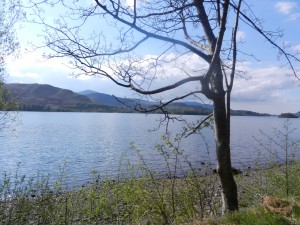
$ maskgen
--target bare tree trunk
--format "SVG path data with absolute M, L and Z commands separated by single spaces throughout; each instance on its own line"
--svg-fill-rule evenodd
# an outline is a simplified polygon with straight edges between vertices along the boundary
M 214 99 L 214 115 L 215 131 L 216 149 L 218 165 L 217 167 L 218 175 L 219 175 L 222 188 L 222 199 L 223 203 L 222 212 L 229 211 L 234 211 L 238 210 L 238 202 L 237 187 L 233 176 L 231 163 L 230 148 L 230 131 L 229 124 L 227 118 L 226 106 L 225 99 L 225 95 L 223 94 L 215 98 Z

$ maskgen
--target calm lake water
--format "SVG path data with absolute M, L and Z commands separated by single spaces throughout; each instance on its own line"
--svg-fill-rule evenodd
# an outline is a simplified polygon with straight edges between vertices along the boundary
M 76 178 L 77 183 L 84 183 L 91 178 L 93 169 L 98 171 L 101 176 L 115 177 L 125 165 L 138 165 L 139 158 L 135 151 L 131 150 L 130 146 L 132 141 L 150 168 L 162 174 L 167 174 L 166 164 L 163 157 L 155 149 L 155 145 L 161 143 L 161 136 L 166 128 L 162 127 L 156 131 L 149 131 L 158 127 L 160 115 L 125 114 L 111 113 L 75 113 L 21 112 L 20 117 L 20 123 L 16 125 L 14 130 L 0 130 L 0 172 L 13 174 L 19 168 L 18 174 L 25 174 L 29 177 L 39 174 L 49 174 L 54 177 L 61 173 L 58 168 L 63 167 L 69 177 Z M 265 152 L 264 148 L 259 146 L 257 139 L 266 139 L 259 131 L 260 129 L 268 135 L 274 137 L 273 132 L 274 128 L 284 131 L 283 126 L 286 119 L 281 119 L 274 117 L 232 117 L 232 129 L 231 136 L 233 166 L 240 168 L 254 164 L 258 159 L 263 162 L 263 156 L 258 157 L 258 152 Z M 215 164 L 215 155 L 213 133 L 211 129 L 204 129 L 201 134 L 195 134 L 183 139 L 180 146 L 184 151 L 184 157 L 180 157 L 181 172 L 188 170 L 189 166 L 183 162 L 185 157 L 195 168 L 201 168 L 202 162 Z M 300 137 L 300 119 L 290 119 L 290 129 L 295 128 L 291 135 L 294 141 Z M 181 131 L 181 124 L 177 122 L 170 122 L 170 131 L 174 134 Z M 187 121 L 192 122 L 199 120 L 201 116 L 183 116 Z M 276 141 L 281 139 L 275 136 Z

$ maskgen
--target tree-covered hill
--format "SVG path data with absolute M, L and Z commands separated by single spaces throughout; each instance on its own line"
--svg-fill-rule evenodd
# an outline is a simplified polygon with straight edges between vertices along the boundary
M 10 98 L 18 102 L 21 110 L 26 111 L 75 111 L 82 112 L 80 111 L 89 112 L 137 112 L 133 109 L 137 107 L 140 109 L 152 109 L 158 106 L 159 102 L 130 98 L 123 98 L 88 90 L 76 93 L 70 90 L 56 87 L 46 84 L 31 84 L 11 83 L 9 84 L 4 84 L 2 87 L 10 92 Z M 209 115 L 212 111 L 212 105 L 205 104 L 197 102 L 188 102 L 175 102 L 168 105 L 165 109 L 168 113 L 175 114 L 198 115 Z M 247 116 L 266 116 L 269 114 L 262 114 L 250 111 L 242 110 L 232 110 L 232 115 Z M 151 113 L 163 113 L 159 110 L 151 111 Z
M 106 111 L 111 111 L 116 109 L 107 106 L 101 106 L 88 97 L 74 92 L 73 91 L 56 87 L 46 84 L 28 84 L 12 83 L 3 85 L 3 88 L 9 91 L 10 94 L 9 97 L 19 103 L 21 110 L 26 111 Z

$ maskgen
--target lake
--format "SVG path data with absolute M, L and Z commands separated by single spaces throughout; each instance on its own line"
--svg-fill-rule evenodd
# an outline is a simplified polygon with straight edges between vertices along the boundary
M 19 174 L 25 174 L 29 177 L 39 174 L 50 174 L 53 178 L 62 172 L 58 169 L 63 169 L 70 178 L 75 178 L 79 185 L 88 181 L 92 175 L 91 171 L 96 170 L 102 177 L 116 177 L 125 165 L 137 165 L 140 159 L 136 151 L 130 148 L 132 141 L 149 167 L 162 175 L 167 173 L 165 160 L 155 148 L 156 144 L 161 143 L 161 135 L 165 132 L 165 127 L 158 128 L 160 115 L 127 114 L 111 113 L 75 113 L 43 112 L 20 112 L 20 123 L 14 126 L 14 130 L 8 129 L 0 131 L 1 148 L 0 153 L 0 172 L 14 174 L 17 169 Z M 274 137 L 273 132 L 274 127 L 284 132 L 283 125 L 286 120 L 275 117 L 232 117 L 231 140 L 232 161 L 234 166 L 240 168 L 254 164 L 257 160 L 263 162 L 263 156 L 258 157 L 258 152 L 266 152 L 265 148 L 260 146 L 256 139 L 267 138 L 259 132 L 260 128 L 266 134 Z M 180 146 L 184 151 L 183 156 L 179 158 L 181 166 L 180 171 L 182 174 L 190 168 L 188 164 L 184 163 L 185 159 L 190 162 L 193 167 L 200 169 L 203 164 L 215 164 L 214 136 L 211 129 L 207 128 L 202 130 L 200 134 L 191 135 L 181 141 Z M 290 119 L 290 129 L 297 128 L 291 134 L 293 141 L 300 136 L 300 119 Z M 172 134 L 176 134 L 182 130 L 181 123 L 172 120 L 169 125 L 169 129 Z M 183 116 L 189 122 L 195 122 L 204 116 Z M 280 150 L 280 157 L 284 152 Z M 275 140 L 281 139 L 275 136 Z M 270 141 L 264 141 L 267 145 Z M 171 162 L 176 159 L 170 158 Z

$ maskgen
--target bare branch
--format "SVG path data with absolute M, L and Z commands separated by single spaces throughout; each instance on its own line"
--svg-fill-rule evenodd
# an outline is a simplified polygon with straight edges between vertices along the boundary
M 198 14 L 200 22 L 201 23 L 208 41 L 210 45 L 210 52 L 212 55 L 215 49 L 216 39 L 216 38 L 213 32 L 213 30 L 209 22 L 209 21 L 205 8 L 203 4 L 203 0 L 194 0 L 194 3 L 198 11 Z
M 148 37 L 163 41 L 182 46 L 188 49 L 192 52 L 198 55 L 206 61 L 209 62 L 210 58 L 210 57 L 198 49 L 182 41 L 177 39 L 159 35 L 154 33 L 149 32 L 139 27 L 135 24 L 129 22 L 122 18 L 118 16 L 113 14 L 112 12 L 108 10 L 106 6 L 100 3 L 99 0 L 95 0 L 98 6 L 105 12 L 109 15 L 123 24 L 128 26 L 145 35 Z
M 154 94 L 155 94 L 167 91 L 178 87 L 186 83 L 195 81 L 199 81 L 204 77 L 202 76 L 197 76 L 193 77 L 189 77 L 181 80 L 171 85 L 170 85 L 160 88 L 148 91 L 139 89 L 133 86 L 130 86 L 131 89 L 141 94 L 149 95 Z
M 256 23 L 252 20 L 244 13 L 240 11 L 239 10 L 238 7 L 231 3 L 230 4 L 235 10 L 239 11 L 239 12 L 242 17 L 241 18 L 244 22 L 248 23 L 250 27 L 251 27 L 255 30 L 261 35 L 273 46 L 277 49 L 278 49 L 280 53 L 284 55 L 285 58 L 295 77 L 299 80 L 300 80 L 300 78 L 297 73 L 297 71 L 292 62 L 291 59 L 293 59 L 298 62 L 300 62 L 300 58 L 298 58 L 294 55 L 291 54 L 287 52 L 274 41 L 272 40 L 262 28 L 258 27 Z
M 189 92 L 188 94 L 181 96 L 173 98 L 170 100 L 166 102 L 160 102 L 159 105 L 154 106 L 154 105 L 149 109 L 150 108 L 145 108 L 140 104 L 136 104 L 134 107 L 130 106 L 122 101 L 115 97 L 120 103 L 125 104 L 123 105 L 131 109 L 144 113 L 150 113 L 158 110 L 162 110 L 167 111 L 163 109 L 172 103 L 177 101 L 180 100 L 187 98 L 187 97 L 192 95 L 199 94 L 202 92 L 200 91 L 195 91 L 193 92 Z
M 239 19 L 240 11 L 242 0 L 239 0 L 238 5 L 236 11 L 236 17 L 235 24 L 233 29 L 232 38 L 232 56 L 233 54 L 232 63 L 232 67 L 230 77 L 230 82 L 227 86 L 227 92 L 231 93 L 233 85 L 235 72 L 237 57 L 237 34 L 239 22 Z
M 198 42 L 191 38 L 191 37 L 188 33 L 186 25 L 186 19 L 182 12 L 180 13 L 180 17 L 182 21 L 183 30 L 186 38 L 191 44 L 195 46 L 208 52 L 210 52 L 210 50 L 208 46 L 204 45 L 199 42 Z

